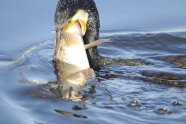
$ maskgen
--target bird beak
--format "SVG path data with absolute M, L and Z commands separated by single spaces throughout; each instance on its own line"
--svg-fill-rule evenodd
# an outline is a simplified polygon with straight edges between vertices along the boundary
M 67 32 L 68 29 L 77 22 L 79 24 L 81 32 L 83 35 L 86 33 L 86 28 L 87 30 L 86 24 L 83 20 L 79 19 L 75 20 L 70 19 L 68 20 L 67 21 L 64 26 L 62 30 L 62 32 Z M 70 22 L 69 23 L 69 21 L 70 21 Z
M 86 11 L 82 10 L 78 10 L 75 15 L 71 18 L 68 19 L 65 24 L 62 30 L 62 32 L 67 32 L 70 27 L 77 23 L 79 24 L 78 28 L 81 30 L 79 30 L 82 35 L 85 35 L 87 29 L 86 24 L 88 20 L 88 13 Z
M 83 35 L 85 35 L 87 27 L 86 28 L 86 23 L 82 20 L 78 19 L 77 21 L 80 25 L 81 31 Z

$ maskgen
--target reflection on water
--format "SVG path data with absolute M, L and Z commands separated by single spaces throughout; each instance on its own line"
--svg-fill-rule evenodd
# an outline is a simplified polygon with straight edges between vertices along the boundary
M 65 100 L 69 100 L 79 102 L 81 102 L 87 99 L 84 90 L 83 92 L 83 88 L 89 89 L 90 90 L 85 92 L 87 92 L 90 93 L 95 90 L 95 87 L 93 86 L 89 87 L 85 84 L 83 86 L 79 85 L 81 86 L 74 85 L 67 82 L 63 82 L 66 81 L 62 78 L 64 78 L 62 67 L 60 61 L 57 65 L 56 62 L 53 62 L 55 70 L 54 73 L 55 73 L 57 78 L 55 82 L 49 82 L 42 80 L 34 79 L 30 80 L 25 77 L 24 75 L 24 71 L 28 70 L 30 68 L 26 66 L 27 67 L 20 68 L 18 69 L 19 75 L 22 78 L 18 80 L 21 83 L 25 83 L 38 84 L 42 84 L 44 85 L 34 90 L 34 92 L 30 93 L 33 95 L 31 96 L 36 96 L 44 98 L 61 99 Z M 81 76 L 80 79 L 75 75 L 76 76 L 72 78 L 76 78 L 76 77 L 78 78 L 73 80 L 82 81 Z M 92 82 L 92 83 L 97 80 L 94 79 L 89 79 L 89 83 Z M 88 81 L 87 79 L 85 83 L 88 83 L 86 82 Z M 74 70 L 70 70 L 71 72 Z
M 82 102 L 88 99 L 90 99 L 92 98 L 88 96 L 89 93 L 90 95 L 92 91 L 95 91 L 95 86 L 87 87 L 86 88 L 85 86 L 86 90 L 80 89 L 71 85 L 64 83 L 52 82 L 47 83 L 49 84 L 43 85 L 44 86 L 37 88 L 39 89 L 35 89 L 35 91 L 31 93 L 33 97 L 34 96 L 45 98 L 58 99 L 64 100 L 68 100 L 76 102 Z
M 95 71 L 96 79 L 88 81 L 86 87 L 81 90 L 66 84 L 59 84 L 60 78 L 60 73 L 55 73 L 60 70 L 53 65 L 53 41 L 43 42 L 34 45 L 36 47 L 18 62 L 8 65 L 1 64 L 1 82 L 2 91 L 0 91 L 4 96 L 0 98 L 6 100 L 6 102 L 2 101 L 0 106 L 0 110 L 6 111 L 2 107 L 8 107 L 10 103 L 13 104 L 11 108 L 11 112 L 18 109 L 18 114 L 23 114 L 31 119 L 26 119 L 20 122 L 13 118 L 15 113 L 13 112 L 13 117 L 9 116 L 16 122 L 21 123 L 29 122 L 30 123 L 55 123 L 57 124 L 62 122 L 67 123 L 123 123 L 124 120 L 128 123 L 136 123 L 140 124 L 149 123 L 168 123 L 172 124 L 177 123 L 181 123 L 185 121 L 186 99 L 185 90 L 186 82 L 186 72 L 185 68 L 186 64 L 185 56 L 186 40 L 183 36 L 186 36 L 185 32 L 177 33 L 176 36 L 171 33 L 126 33 L 114 35 L 110 31 L 110 35 L 105 35 L 102 31 L 101 38 L 110 38 L 113 42 L 109 44 L 104 44 L 98 47 L 100 54 L 104 56 L 108 56 L 114 58 L 131 59 L 145 61 L 153 64 L 139 66 L 139 65 L 128 66 L 118 65 L 111 65 L 105 66 Z M 7 122 L 6 119 L 1 118 L 2 122 Z M 2 57 L 2 62 L 5 56 Z M 7 85 L 9 83 L 12 85 Z
M 175 67 L 180 68 L 186 69 L 186 56 L 168 56 L 164 57 L 157 57 L 154 59 L 165 61 L 169 63 L 174 65 Z

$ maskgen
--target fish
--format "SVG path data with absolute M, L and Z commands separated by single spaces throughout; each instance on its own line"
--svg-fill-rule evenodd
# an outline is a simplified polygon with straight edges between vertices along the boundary
M 95 75 L 94 71 L 90 66 L 86 52 L 86 49 L 88 49 L 96 46 L 106 42 L 110 42 L 110 40 L 108 39 L 100 39 L 94 42 L 85 45 L 83 41 L 83 36 L 86 32 L 86 23 L 88 19 L 88 14 L 86 11 L 82 10 L 78 10 L 77 12 L 72 18 L 68 19 L 63 28 L 60 35 L 60 39 L 56 42 L 55 47 L 55 58 L 54 56 L 55 61 L 55 65 L 57 72 L 56 71 L 57 77 L 59 82 L 61 82 L 78 87 L 84 87 L 87 81 L 90 79 L 95 77 Z

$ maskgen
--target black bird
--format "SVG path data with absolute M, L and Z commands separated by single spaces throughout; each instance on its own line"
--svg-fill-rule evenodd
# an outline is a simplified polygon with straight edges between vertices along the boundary
M 54 43 L 56 48 L 56 45 L 59 41 L 61 37 L 60 35 L 63 28 L 67 20 L 75 15 L 78 10 L 83 10 L 87 12 L 89 16 L 88 15 L 87 28 L 85 35 L 83 36 L 84 44 L 88 44 L 96 40 L 98 40 L 99 36 L 100 23 L 98 10 L 97 10 L 95 2 L 92 0 L 59 0 L 59 1 L 56 8 L 55 15 L 55 20 L 54 18 L 55 24 L 55 39 Z M 113 59 L 106 57 L 100 56 L 98 53 L 97 47 L 96 47 L 86 50 L 89 62 L 91 68 L 96 69 L 97 69 L 100 67 L 107 65 L 125 65 L 129 66 L 140 65 L 148 65 L 152 63 L 150 63 L 141 61 L 141 60 L 120 59 Z

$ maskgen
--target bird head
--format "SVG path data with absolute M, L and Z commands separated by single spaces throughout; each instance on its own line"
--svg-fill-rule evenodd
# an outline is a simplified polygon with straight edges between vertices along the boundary
M 88 19 L 88 13 L 86 11 L 82 10 L 78 10 L 75 15 L 71 18 L 67 19 L 67 21 L 65 23 L 63 29 L 62 27 L 62 32 L 75 33 L 82 34 L 80 35 L 85 35 L 87 28 L 86 24 Z
M 99 14 L 95 3 L 94 0 L 59 0 L 56 8 L 54 21 L 55 23 L 55 32 L 54 51 L 54 56 L 55 54 L 55 48 L 59 41 L 61 37 L 61 32 L 64 31 L 70 27 L 72 28 L 72 26 L 68 25 L 68 20 L 70 20 L 72 21 L 71 25 L 73 24 L 77 25 L 78 22 L 80 26 L 84 26 L 83 27 L 83 28 L 81 27 L 81 31 L 83 35 L 84 33 L 83 38 L 84 44 L 88 44 L 96 40 L 98 40 L 99 36 L 99 31 L 100 25 Z M 87 22 L 85 21 L 84 21 L 86 25 L 86 30 L 84 24 L 79 20 L 82 20 L 82 18 L 76 19 L 75 23 L 73 23 L 74 19 L 72 19 L 74 16 L 77 17 L 78 10 L 82 10 L 88 13 L 88 18 Z M 95 59 L 96 56 L 98 56 L 98 52 L 96 47 L 95 47 L 87 50 L 86 50 L 90 65 L 91 65 L 92 68 L 93 66 L 92 60 Z

